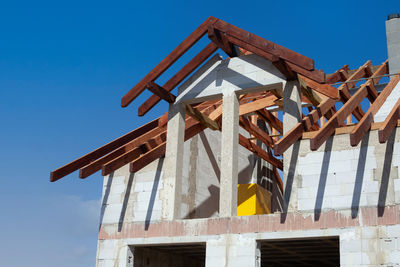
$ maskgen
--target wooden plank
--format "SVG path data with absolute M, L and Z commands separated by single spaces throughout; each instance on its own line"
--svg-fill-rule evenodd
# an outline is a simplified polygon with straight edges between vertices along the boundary
M 261 118 L 268 123 L 274 128 L 278 130 L 281 133 L 283 133 L 283 126 L 282 122 L 269 111 L 265 109 L 262 109 L 255 112 L 261 117 L 259 118 Z
M 220 48 L 230 57 L 237 57 L 239 54 L 236 48 L 235 47 L 219 30 L 215 29 L 213 25 L 208 26 L 208 38 L 213 42 Z
M 331 74 L 328 74 L 326 79 L 326 83 L 329 84 L 333 84 L 341 81 L 345 81 L 347 79 L 342 79 L 344 78 L 341 72 L 344 71 L 348 72 L 349 70 L 349 66 L 347 65 L 345 65 L 339 69 L 335 72 Z
M 366 77 L 368 73 L 365 69 L 370 69 L 372 65 L 370 60 L 369 60 L 356 70 L 353 74 L 349 76 L 345 83 L 339 86 L 339 88 L 338 88 L 341 100 L 344 105 L 351 97 L 351 96 L 349 92 L 349 89 L 354 88 L 357 82 L 349 82 L 352 81 L 357 80 L 361 78 Z M 352 113 L 359 122 L 365 114 L 362 110 L 360 105 L 358 105 L 353 111 Z
M 232 25 L 221 20 L 219 20 L 214 23 L 214 27 L 227 35 L 240 39 L 266 52 L 279 57 L 283 59 L 299 66 L 307 70 L 314 70 L 314 61 L 307 57 L 284 47 L 267 40 L 233 25 Z
M 274 166 L 281 170 L 283 170 L 283 165 L 282 161 L 270 155 L 264 150 L 258 146 L 253 143 L 245 137 L 243 135 L 239 134 L 239 144 L 241 145 L 258 156 Z
M 274 141 L 272 139 L 266 132 L 262 130 L 256 125 L 250 121 L 245 116 L 241 116 L 239 119 L 239 122 L 240 126 L 252 135 L 269 147 L 271 147 L 272 149 Z
M 187 77 L 191 73 L 198 67 L 218 49 L 218 46 L 212 42 L 209 44 L 192 59 L 181 69 L 171 78 L 162 86 L 168 91 L 171 91 Z M 138 109 L 138 115 L 143 116 L 161 100 L 158 96 L 153 95 L 145 101 Z
M 308 130 L 326 113 L 334 106 L 336 102 L 332 99 L 328 98 L 314 109 L 308 115 L 302 119 L 302 121 L 298 123 L 287 133 L 277 142 L 275 143 L 274 148 L 274 155 L 282 155 L 291 145 L 302 137 L 302 133 Z
M 147 153 L 147 152 L 155 147 L 160 145 L 160 142 L 156 142 L 155 139 L 159 138 L 163 142 L 167 141 L 166 140 L 166 132 L 163 132 L 157 136 L 147 141 L 146 143 L 142 144 L 135 148 L 127 152 L 108 162 L 102 166 L 102 176 L 105 176 L 127 164 L 136 159 L 140 157 L 141 154 Z
M 51 172 L 50 177 L 50 181 L 52 182 L 56 181 L 69 174 L 83 167 L 101 157 L 111 152 L 121 146 L 127 143 L 141 135 L 157 127 L 158 126 L 159 118 L 154 120 L 128 133 L 123 136 L 118 138 L 107 144 L 77 159 Z
M 166 141 L 158 146 L 144 154 L 130 163 L 130 171 L 131 173 L 135 173 L 155 160 L 164 156 L 165 155 L 166 147 Z M 195 135 L 204 130 L 205 128 L 206 127 L 200 124 L 201 123 L 197 123 L 192 126 L 186 129 L 185 132 L 185 141 L 191 138 Z
M 236 38 L 232 36 L 226 36 L 226 37 L 229 41 L 230 42 L 236 45 L 249 51 L 247 54 L 249 54 L 253 53 L 268 60 L 272 62 L 277 62 L 280 58 L 277 56 L 264 51 L 264 50 L 260 49 L 252 44 L 246 42 L 240 39 Z M 320 83 L 324 83 L 325 81 L 325 75 L 322 71 L 314 69 L 312 70 L 307 70 L 292 63 L 287 61 L 285 61 L 285 65 L 292 71 L 298 73 L 299 73 L 307 77 Z M 283 70 L 281 71 L 285 71 L 287 70 Z
M 330 136 L 334 133 L 336 128 L 340 126 L 341 124 L 347 117 L 360 103 L 368 94 L 366 87 L 362 86 L 343 106 L 340 110 L 335 113 L 324 126 L 320 128 L 320 129 L 316 134 L 310 141 L 310 146 L 311 150 L 317 150 L 326 140 Z
M 338 99 L 339 95 L 338 89 L 328 84 L 321 84 L 314 81 L 300 74 L 298 74 L 299 79 L 303 81 L 305 81 L 300 83 L 330 98 L 334 99 Z
M 335 131 L 334 135 L 350 134 L 354 129 L 357 126 L 355 125 L 349 125 L 351 126 L 347 126 L 336 128 Z M 318 131 L 315 131 L 311 132 L 305 132 L 303 133 L 301 138 L 304 139 L 311 139 L 317 132 Z M 370 130 L 372 131 L 377 130 L 385 123 L 383 122 L 375 122 L 377 123 L 372 123 L 371 126 Z M 398 120 L 397 123 L 396 127 L 400 127 L 400 120 Z
M 136 97 L 144 91 L 146 86 L 149 82 L 154 81 L 163 73 L 200 39 L 204 36 L 207 31 L 209 25 L 215 23 L 218 19 L 210 17 L 204 22 L 194 31 L 181 43 L 151 71 L 137 84 L 122 98 L 121 102 L 121 106 L 124 107 L 128 106 Z
M 383 124 L 379 129 L 378 133 L 379 141 L 380 143 L 384 143 L 387 141 L 391 134 L 393 130 L 397 125 L 397 122 L 400 117 L 400 98 L 399 98 L 391 111 L 385 120 Z
M 355 147 L 361 141 L 363 137 L 369 130 L 374 119 L 374 116 L 379 110 L 399 81 L 400 79 L 399 75 L 395 75 L 390 81 L 371 105 L 365 114 L 353 130 L 350 135 L 350 144 Z M 370 79 L 367 83 L 373 83 Z M 375 80 L 379 83 L 379 78 Z
M 101 169 L 103 165 L 115 159 L 128 152 L 133 150 L 141 145 L 145 143 L 149 140 L 156 137 L 158 135 L 163 133 L 166 134 L 167 129 L 165 125 L 165 127 L 161 127 L 155 128 L 148 132 L 147 132 L 115 150 L 108 154 L 92 162 L 80 169 L 79 176 L 81 178 L 85 178 L 91 175 Z
M 199 121 L 200 123 L 213 130 L 219 130 L 219 128 L 220 128 L 218 124 L 207 116 L 205 115 L 201 112 L 189 105 L 186 105 L 186 113 L 193 118 Z
M 239 116 L 245 115 L 251 113 L 265 108 L 271 106 L 275 105 L 276 96 L 272 95 L 273 96 L 268 96 L 255 101 L 240 105 L 239 110 Z
M 164 100 L 169 103 L 174 103 L 176 98 L 175 96 L 165 89 L 154 82 L 149 82 L 146 87 L 147 87 L 147 89 L 160 98 Z
M 282 58 L 278 58 L 278 60 L 272 62 L 275 67 L 286 77 L 287 81 L 291 81 L 296 80 L 297 76 L 296 75 L 289 66 Z

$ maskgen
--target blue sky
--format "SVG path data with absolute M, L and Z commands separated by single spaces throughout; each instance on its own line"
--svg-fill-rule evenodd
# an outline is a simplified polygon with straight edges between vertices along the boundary
M 80 181 L 76 172 L 55 183 L 49 183 L 49 172 L 162 114 L 167 108 L 166 104 L 159 105 L 144 117 L 137 117 L 137 108 L 150 94 L 146 92 L 127 108 L 120 108 L 120 98 L 205 19 L 212 15 L 314 59 L 318 68 L 330 73 L 347 63 L 354 69 L 370 58 L 375 65 L 381 63 L 387 58 L 385 27 L 386 15 L 400 11 L 398 1 L 276 1 L 196 1 L 91 2 L 71 1 L 67 3 L 38 1 L 32 2 L 15 1 L 8 3 L 1 1 L 0 6 L 0 153 L 1 178 L 0 197 L 1 207 L 0 234 L 3 246 L 0 252 L 1 266 L 69 266 L 94 266 L 102 181 L 99 173 Z M 188 56 L 177 62 L 178 67 L 201 47 L 196 45 Z

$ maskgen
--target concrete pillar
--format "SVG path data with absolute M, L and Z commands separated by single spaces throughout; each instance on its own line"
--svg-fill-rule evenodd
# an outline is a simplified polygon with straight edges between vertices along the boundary
M 261 267 L 261 257 L 260 248 L 256 241 L 254 237 L 247 237 L 240 235 L 227 235 L 220 235 L 218 239 L 212 240 L 207 241 L 206 250 L 206 267 L 218 267 L 222 266 L 227 267 Z
M 400 71 L 400 15 L 398 14 L 393 14 L 388 16 L 388 20 L 386 22 L 386 26 L 387 46 L 388 50 L 389 68 L 390 73 L 396 73 Z
M 296 205 L 296 201 L 292 201 L 297 198 L 297 181 L 294 180 L 298 154 L 299 150 L 299 141 L 296 142 L 284 152 L 283 156 L 284 168 L 283 177 L 284 187 L 284 211 L 292 211 L 297 209 Z M 283 130 L 285 134 L 293 128 L 301 119 L 302 110 L 301 109 L 301 96 L 300 87 L 297 81 L 293 81 L 291 82 L 287 82 L 283 90 Z
M 167 129 L 167 139 L 165 159 L 165 165 L 164 172 L 162 202 L 163 200 L 162 211 L 162 219 L 170 220 L 179 219 L 181 216 L 181 200 L 182 190 L 181 186 L 182 182 L 182 169 L 184 146 L 185 120 L 185 109 L 182 103 L 178 103 L 176 104 L 170 104 L 169 111 L 169 119 Z
M 220 217 L 229 217 L 237 215 L 237 195 L 238 173 L 238 145 L 239 123 L 238 119 L 239 109 L 239 104 L 237 95 L 233 91 L 224 94 L 223 99 L 222 131 L 221 144 L 221 166 L 220 191 L 219 214 Z

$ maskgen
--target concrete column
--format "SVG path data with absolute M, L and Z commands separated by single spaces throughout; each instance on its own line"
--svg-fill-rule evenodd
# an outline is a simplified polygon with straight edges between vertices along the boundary
M 224 94 L 223 99 L 222 131 L 221 146 L 221 165 L 220 192 L 219 215 L 221 217 L 229 217 L 237 215 L 237 195 L 238 173 L 238 145 L 239 123 L 238 119 L 239 109 L 239 104 L 237 95 L 233 91 Z
M 178 103 L 174 104 L 170 104 L 169 111 L 169 119 L 167 129 L 167 139 L 165 159 L 165 163 L 163 185 L 163 194 L 161 198 L 163 202 L 162 211 L 162 218 L 168 220 L 180 219 L 181 215 L 181 200 L 182 190 L 181 186 L 182 182 L 182 169 L 184 146 L 185 120 L 185 109 L 182 103 Z
M 387 46 L 388 50 L 389 68 L 390 73 L 396 73 L 400 71 L 400 15 L 398 14 L 393 14 L 388 16 L 388 20 L 386 22 L 386 26 Z
M 261 255 L 259 247 L 254 237 L 246 237 L 242 235 L 231 235 L 220 235 L 218 239 L 212 240 L 207 241 L 206 250 L 206 267 L 218 267 L 222 266 L 227 267 L 261 267 Z
M 285 151 L 283 155 L 284 169 L 283 177 L 284 187 L 284 211 L 291 211 L 297 209 L 296 205 L 296 201 L 297 195 L 297 181 L 294 180 L 298 154 L 299 150 L 299 141 L 298 141 Z M 283 130 L 285 134 L 293 128 L 301 119 L 301 113 L 302 115 L 301 106 L 301 96 L 300 87 L 297 81 L 287 82 L 283 90 Z

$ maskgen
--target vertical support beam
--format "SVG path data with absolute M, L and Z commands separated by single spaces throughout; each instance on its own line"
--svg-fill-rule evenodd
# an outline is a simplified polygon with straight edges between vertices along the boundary
M 221 169 L 220 192 L 219 215 L 221 217 L 229 217 L 237 215 L 237 195 L 238 173 L 238 166 L 239 122 L 239 101 L 237 96 L 234 91 L 229 91 L 231 92 L 224 93 L 223 100 L 222 130 L 221 147 Z
M 184 105 L 180 103 L 170 104 L 169 109 L 169 119 L 167 129 L 167 140 L 166 147 L 164 176 L 163 187 L 163 197 L 162 218 L 168 220 L 180 219 L 181 215 L 181 209 L 180 211 L 181 200 L 182 168 L 184 145 L 185 123 L 185 109 Z
M 299 141 L 297 141 L 283 153 L 284 171 L 283 170 L 284 182 L 284 193 L 283 191 L 284 199 L 284 212 L 295 210 L 298 208 L 295 205 L 296 201 L 292 201 L 297 198 L 297 188 L 295 179 L 294 179 L 297 162 L 299 143 Z M 283 90 L 283 133 L 284 135 L 290 131 L 296 124 L 300 122 L 302 118 L 301 102 L 301 90 L 300 86 L 296 80 L 291 82 L 287 82 Z

